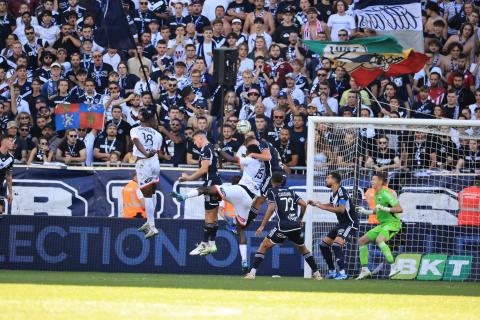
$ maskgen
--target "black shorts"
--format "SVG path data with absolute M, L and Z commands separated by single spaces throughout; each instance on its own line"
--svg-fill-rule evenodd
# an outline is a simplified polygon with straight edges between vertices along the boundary
M 220 202 L 220 198 L 216 196 L 204 195 L 205 200 L 204 203 L 204 209 L 207 210 L 212 210 L 218 207 Z
M 280 244 L 284 242 L 286 238 L 287 239 L 292 242 L 298 246 L 304 245 L 304 232 L 300 229 L 298 229 L 290 231 L 281 231 L 276 227 L 269 232 L 269 233 L 267 237 L 272 243 L 276 244 Z
M 204 209 L 207 210 L 212 210 L 218 207 L 221 200 L 222 199 L 218 196 L 204 195 L 204 200 L 205 198 L 204 205 Z M 222 182 L 219 176 L 216 176 L 211 178 L 213 179 L 205 181 L 204 186 L 222 185 Z
M 325 236 L 333 240 L 337 237 L 341 237 L 346 241 L 351 237 L 356 234 L 356 233 L 358 229 L 358 225 L 349 223 L 345 224 L 337 224 L 332 230 L 331 228 L 330 232 Z

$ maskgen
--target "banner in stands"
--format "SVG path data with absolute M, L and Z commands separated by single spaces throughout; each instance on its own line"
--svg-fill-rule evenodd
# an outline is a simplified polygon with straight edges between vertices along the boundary
M 7 213 L 13 215 L 66 216 L 83 217 L 87 216 L 108 217 L 122 217 L 122 203 L 121 190 L 132 177 L 134 171 L 129 169 L 109 169 L 87 170 L 82 168 L 70 169 L 23 168 L 18 166 L 14 171 L 14 200 L 12 206 L 7 208 Z M 473 184 L 473 177 L 464 176 L 438 177 L 433 176 L 429 177 L 419 176 L 398 181 L 398 195 L 404 209 L 403 220 L 411 222 L 429 222 L 435 224 L 458 225 L 458 193 Z M 163 169 L 161 175 L 156 194 L 156 218 L 191 219 L 204 219 L 203 204 L 203 197 L 192 198 L 180 204 L 169 196 L 171 190 L 181 191 L 202 185 L 202 181 L 178 183 L 177 179 L 183 171 L 178 169 Z M 306 188 L 305 175 L 290 175 L 286 184 L 305 198 Z M 319 186 L 315 196 L 318 201 L 328 202 L 330 189 Z M 334 215 L 323 212 L 315 212 L 315 216 L 322 221 L 333 221 Z M 236 172 L 222 170 L 221 175 L 224 182 L 229 184 Z M 370 187 L 370 177 L 362 177 L 358 184 L 363 189 Z M 346 187 L 353 184 L 351 178 L 342 182 Z M 407 187 L 412 184 L 416 187 Z
M 13 269 L 120 272 L 195 274 L 221 274 L 242 275 L 238 244 L 235 235 L 225 229 L 222 222 L 217 235 L 218 252 L 207 257 L 189 256 L 189 252 L 202 237 L 203 223 L 197 220 L 184 220 L 162 219 L 155 222 L 161 234 L 152 239 L 144 239 L 144 234 L 136 230 L 143 222 L 137 219 L 126 219 L 91 217 L 86 218 L 58 217 L 32 217 L 11 215 L 0 220 L 0 268 Z M 268 275 L 303 276 L 303 258 L 291 244 L 274 247 L 267 255 L 259 274 Z M 250 230 L 246 232 L 248 249 L 251 259 L 263 239 L 253 235 L 259 223 L 254 223 Z

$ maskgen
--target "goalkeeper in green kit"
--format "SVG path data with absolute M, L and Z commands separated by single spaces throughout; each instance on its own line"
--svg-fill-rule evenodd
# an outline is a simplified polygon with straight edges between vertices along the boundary
M 357 280 L 364 279 L 370 277 L 372 273 L 368 268 L 368 243 L 375 242 L 382 252 L 391 267 L 389 277 L 396 275 L 399 271 L 394 264 L 394 258 L 389 247 L 386 243 L 389 240 L 399 232 L 402 226 L 399 214 L 403 212 L 398 200 L 389 190 L 384 188 L 387 183 L 387 178 L 386 173 L 376 173 L 372 178 L 372 187 L 375 191 L 374 199 L 375 201 L 375 209 L 369 210 L 362 207 L 357 207 L 356 211 L 362 214 L 370 214 L 375 213 L 380 224 L 374 228 L 370 230 L 359 239 L 359 255 L 362 268 Z

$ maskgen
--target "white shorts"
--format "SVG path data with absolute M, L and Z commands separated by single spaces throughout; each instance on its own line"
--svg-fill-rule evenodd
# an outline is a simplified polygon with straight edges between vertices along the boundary
M 158 183 L 159 181 L 160 165 L 158 157 L 155 156 L 147 159 L 141 159 L 137 161 L 135 168 L 140 189 L 152 184 Z
M 234 208 L 236 213 L 237 221 L 244 226 L 247 224 L 250 209 L 254 199 L 250 196 L 244 188 L 239 185 L 215 185 L 219 194 L 222 198 L 222 200 L 226 200 L 232 204 Z

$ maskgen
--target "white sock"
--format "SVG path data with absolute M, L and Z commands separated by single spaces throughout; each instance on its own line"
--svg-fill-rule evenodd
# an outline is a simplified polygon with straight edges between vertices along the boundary
M 210 246 L 215 245 L 215 241 L 213 240 L 209 240 L 208 243 Z
M 151 198 L 144 198 L 145 202 L 145 208 L 147 216 L 147 221 L 150 227 L 155 227 L 154 216 L 154 208 L 153 199 Z
M 362 271 L 369 271 L 369 268 L 367 267 L 362 267 Z
M 242 262 L 247 261 L 247 245 L 245 244 L 239 244 L 239 249 L 241 257 Z
M 186 198 L 190 198 L 199 196 L 199 191 L 196 189 L 192 190 L 191 190 L 187 192 L 184 196 Z
M 256 269 L 255 268 L 251 268 L 250 272 L 248 273 L 255 275 L 256 275 Z
M 345 275 L 345 270 L 340 270 L 339 272 L 340 274 Z

